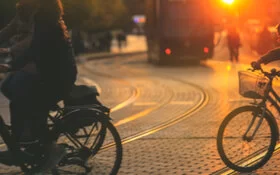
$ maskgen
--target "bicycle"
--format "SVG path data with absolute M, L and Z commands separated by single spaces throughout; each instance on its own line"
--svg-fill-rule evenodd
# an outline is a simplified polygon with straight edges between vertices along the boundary
M 249 71 L 239 71 L 239 93 L 244 97 L 254 99 L 254 101 L 248 105 L 242 106 L 230 112 L 225 118 L 219 127 L 217 139 L 217 146 L 219 154 L 223 162 L 230 168 L 239 172 L 250 172 L 255 170 L 266 164 L 273 154 L 277 141 L 279 138 L 279 129 L 275 117 L 267 105 L 268 101 L 280 114 L 280 107 L 277 102 L 280 102 L 280 98 L 272 87 L 272 83 L 275 78 L 280 76 L 280 71 L 273 69 L 269 72 L 264 71 L 261 67 L 258 68 L 262 74 L 256 74 L 256 70 L 254 64 L 252 64 L 253 69 Z
M 86 174 L 90 172 L 96 171 L 96 174 L 108 174 L 113 175 L 117 174 L 121 165 L 122 157 L 122 146 L 121 139 L 115 127 L 111 122 L 110 114 L 110 110 L 106 107 L 100 104 L 90 104 L 92 105 L 69 106 L 60 107 L 59 105 L 55 105 L 50 112 L 48 125 L 53 142 L 54 140 L 58 144 L 64 146 L 67 154 L 63 158 L 53 170 L 51 170 L 52 174 L 59 174 L 62 172 L 70 173 L 69 169 L 80 167 L 84 170 L 83 173 Z M 11 134 L 11 127 L 6 124 L 0 115 L 0 134 L 5 144 L 10 151 L 11 155 L 1 156 L 0 159 L 0 163 L 10 166 L 19 166 L 23 172 L 29 174 L 39 173 L 44 163 L 46 155 L 42 150 L 42 145 L 37 141 L 30 143 L 17 143 L 13 138 Z M 114 152 L 114 157 L 110 156 Z M 101 162 L 101 166 L 97 164 Z M 107 172 L 100 172 L 103 170 Z

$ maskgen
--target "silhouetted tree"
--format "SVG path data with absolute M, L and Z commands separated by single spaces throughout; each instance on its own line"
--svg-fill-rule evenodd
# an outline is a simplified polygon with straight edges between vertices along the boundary
M 127 10 L 122 0 L 91 0 L 92 8 L 92 12 L 90 17 L 84 24 L 84 28 L 88 30 L 95 31 L 100 31 L 109 30 L 115 28 L 120 28 L 127 23 L 128 19 L 127 18 Z

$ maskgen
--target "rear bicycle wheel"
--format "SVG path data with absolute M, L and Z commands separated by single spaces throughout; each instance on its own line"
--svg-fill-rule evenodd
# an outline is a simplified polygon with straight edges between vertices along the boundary
M 272 155 L 278 138 L 278 134 L 277 127 L 274 122 L 271 116 L 266 114 L 262 117 L 262 110 L 254 106 L 245 106 L 236 109 L 226 116 L 219 129 L 217 139 L 217 145 L 218 151 L 224 163 L 230 168 L 237 171 L 242 172 L 250 172 L 257 169 L 261 167 L 269 160 Z
M 115 127 L 110 121 L 106 121 L 106 135 L 102 146 L 98 152 L 88 160 L 88 163 L 92 168 L 91 174 L 106 175 L 116 175 L 118 172 L 121 166 L 123 149 L 122 148 L 122 144 L 120 136 Z
M 90 150 L 91 154 L 92 155 L 93 155 L 99 150 L 102 145 L 103 144 L 106 133 L 105 119 L 103 119 L 103 116 L 98 116 L 96 115 L 96 111 L 85 109 L 87 110 L 82 110 L 72 113 L 69 117 L 64 119 L 66 124 L 63 125 L 67 128 L 65 132 L 63 132 L 59 139 L 57 143 L 66 143 L 70 146 L 71 146 L 75 149 L 79 149 L 86 148 Z
M 66 157 L 60 164 L 59 172 L 64 172 L 68 174 L 73 173 L 84 173 L 85 171 L 80 167 L 85 167 L 86 173 L 91 172 L 92 174 L 105 175 L 113 175 L 117 174 L 121 164 L 122 158 L 122 146 L 121 139 L 116 129 L 107 116 L 100 113 L 97 115 L 95 111 L 85 109 L 81 111 L 77 111 L 77 114 L 81 114 L 77 119 L 76 114 L 71 117 L 65 117 L 64 122 L 63 121 L 65 127 L 64 131 L 59 138 L 57 142 L 59 144 L 67 144 L 67 147 L 69 147 Z M 92 122 L 92 126 L 80 127 L 72 127 L 80 122 L 82 123 L 86 121 Z
M 62 119 L 63 129 L 58 130 L 61 132 L 59 137 L 57 140 L 57 144 L 65 145 L 67 152 L 67 154 L 64 159 L 60 162 L 59 167 L 60 165 L 59 171 L 62 171 L 70 173 L 85 173 L 89 172 L 91 167 L 87 166 L 86 164 L 89 158 L 95 155 L 99 151 L 103 144 L 106 134 L 106 120 L 108 120 L 105 115 L 102 114 L 90 109 L 77 110 L 79 111 L 74 112 Z

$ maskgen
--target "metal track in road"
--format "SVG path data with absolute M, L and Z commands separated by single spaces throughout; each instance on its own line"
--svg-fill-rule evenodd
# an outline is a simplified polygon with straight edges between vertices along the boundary
M 173 97 L 174 97 L 174 93 L 173 93 L 172 89 L 169 89 L 171 95 L 167 100 L 156 105 L 147 109 L 141 111 L 137 113 L 127 117 L 121 120 L 120 120 L 116 123 L 114 123 L 115 126 L 119 126 L 129 122 L 133 121 L 142 117 L 146 116 L 154 111 L 155 111 L 168 104 L 171 102 Z M 93 74 L 105 77 L 112 78 L 126 82 L 126 81 L 117 77 L 103 73 L 98 72 L 94 71 L 93 71 L 85 66 L 83 66 L 84 69 Z M 126 100 L 131 102 L 129 103 L 124 102 L 125 104 L 126 105 L 122 105 L 122 109 L 123 108 L 133 103 L 133 102 L 137 99 L 132 96 L 130 97 L 134 99 L 134 101 L 129 100 L 131 99 Z M 136 89 L 137 93 L 137 98 L 140 94 L 140 90 L 136 87 L 133 88 Z M 127 73 L 128 71 L 131 75 L 132 74 L 134 73 L 128 70 Z M 128 84 L 130 83 L 128 82 L 127 82 Z M 117 105 L 118 106 L 122 104 Z
M 202 102 L 189 111 L 188 111 L 183 114 L 178 116 L 174 119 L 163 123 L 148 130 L 144 131 L 138 133 L 125 138 L 122 140 L 123 144 L 131 142 L 146 136 L 154 133 L 161 130 L 173 125 L 192 115 L 194 113 L 199 110 L 204 106 L 206 105 L 209 97 L 205 94 L 207 96 L 205 100 L 207 102 Z M 249 158 L 244 159 L 241 164 L 248 165 L 249 165 L 257 161 L 264 156 L 263 153 L 258 152 L 258 153 L 253 156 Z M 223 175 L 232 174 L 237 174 L 239 173 L 226 167 L 212 173 L 210 174 L 214 175 L 223 174 Z M 126 68 L 128 71 L 133 72 L 130 68 L 124 65 L 124 62 L 131 59 L 128 58 L 123 60 L 119 62 L 117 66 L 124 68 Z M 278 144 L 275 149 L 274 155 L 275 154 L 279 154 L 280 152 L 280 144 Z M 179 81 L 184 83 L 188 83 L 183 81 L 169 76 L 170 75 L 166 75 L 165 78 L 167 77 L 175 81 Z M 202 88 L 198 87 L 197 85 L 190 83 L 187 84 L 194 86 L 199 89 L 203 92 L 205 93 Z M 161 75 L 158 76 L 161 77 Z
M 140 92 L 139 88 L 132 86 L 134 90 L 133 89 L 133 94 L 126 100 L 118 104 L 112 108 L 111 107 L 111 112 L 115 112 L 131 104 L 140 96 Z M 129 84 L 131 83 L 124 81 L 126 80 L 120 79 L 111 75 L 109 75 L 107 74 L 94 71 L 93 71 L 85 66 L 83 64 L 82 67 L 89 72 L 96 75 L 104 77 L 116 79 L 124 83 Z
M 181 121 L 191 116 L 195 113 L 202 109 L 208 103 L 209 99 L 209 95 L 205 92 L 203 88 L 195 84 L 171 77 L 168 75 L 164 75 L 163 78 L 167 77 L 172 80 L 178 82 L 191 86 L 200 91 L 201 97 L 200 101 L 193 107 L 187 111 L 173 118 L 147 130 L 137 133 L 122 139 L 122 143 L 125 144 L 134 141 L 143 137 L 154 133 L 176 124 Z M 112 78 L 112 77 L 113 76 L 102 73 L 96 72 L 92 72 L 92 71 L 88 69 L 90 72 L 95 74 Z M 160 105 L 151 111 L 154 111 L 167 104 L 171 102 L 171 100 L 172 96 L 167 102 Z M 126 67 L 119 63 L 118 66 L 120 66 L 124 67 L 128 69 L 127 71 L 131 73 L 134 73 Z M 112 146 L 114 145 L 107 145 L 105 146 L 107 149 Z
M 128 137 L 122 139 L 122 144 L 130 143 L 131 142 L 141 138 L 152 134 L 169 127 L 174 125 L 187 118 L 191 116 L 195 113 L 202 109 L 205 105 L 206 106 L 209 100 L 209 97 L 207 93 L 200 87 L 191 83 L 185 82 L 181 80 L 176 80 L 192 86 L 200 90 L 201 92 L 202 97 L 199 103 L 194 106 L 194 107 L 180 115 L 179 115 L 168 121 L 162 123 L 156 126 L 149 129 L 132 135 Z M 105 150 L 110 148 L 114 146 L 114 144 L 113 143 L 109 143 L 111 144 L 104 145 L 102 150 Z
M 230 175 L 239 174 L 239 173 L 227 167 L 225 167 L 211 174 L 212 175 Z M 263 156 L 264 158 L 264 153 L 260 153 L 255 155 L 251 158 L 247 160 L 243 160 L 245 161 L 241 164 L 245 166 L 247 165 L 250 165 L 255 162 L 262 158 Z M 275 148 L 275 150 L 273 154 L 276 155 L 274 154 L 279 154 L 280 152 L 280 144 L 277 144 Z
M 201 99 L 199 103 L 189 110 L 180 115 L 177 116 L 172 119 L 147 130 L 146 130 L 122 139 L 122 142 L 123 144 L 128 143 L 143 137 L 154 133 L 176 124 L 181 121 L 191 116 L 195 113 L 199 111 L 201 109 L 207 104 L 209 100 L 209 96 L 208 95 L 205 91 L 201 91 L 202 98 Z M 185 82 L 187 84 L 194 86 L 193 84 Z M 201 88 L 195 85 L 195 86 L 201 90 L 202 90 Z

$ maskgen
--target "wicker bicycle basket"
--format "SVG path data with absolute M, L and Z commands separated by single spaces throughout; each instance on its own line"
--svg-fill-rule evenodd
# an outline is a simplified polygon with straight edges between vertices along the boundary
M 263 75 L 262 74 L 258 74 L 254 72 L 246 71 L 240 71 L 238 72 L 239 76 L 239 92 L 243 97 L 250 98 L 259 99 L 263 98 L 264 95 L 268 87 L 269 79 Z

